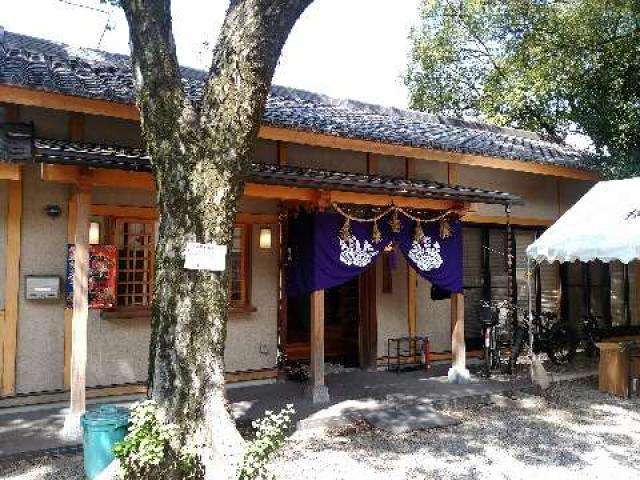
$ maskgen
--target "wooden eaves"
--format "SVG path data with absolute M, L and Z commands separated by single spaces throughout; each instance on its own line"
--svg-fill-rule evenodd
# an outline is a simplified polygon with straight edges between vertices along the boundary
M 320 206 L 329 206 L 332 202 L 367 205 L 382 206 L 393 204 L 401 207 L 408 208 L 435 210 L 445 210 L 449 209 L 468 210 L 472 205 L 468 202 L 462 202 L 455 200 L 442 200 L 393 195 L 389 195 L 339 191 L 330 191 L 313 188 L 296 187 L 280 185 L 271 185 L 255 183 L 246 183 L 244 195 L 255 198 L 302 202 Z M 136 188 L 151 191 L 155 189 L 155 181 L 150 173 L 95 168 L 90 170 L 92 185 L 98 187 L 119 187 Z M 86 167 L 63 165 L 41 164 L 41 178 L 46 181 L 77 184 Z

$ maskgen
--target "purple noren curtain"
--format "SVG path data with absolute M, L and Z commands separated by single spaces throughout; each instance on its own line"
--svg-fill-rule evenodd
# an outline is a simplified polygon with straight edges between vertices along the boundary
M 351 221 L 351 238 L 346 242 L 341 239 L 340 232 L 345 220 L 338 213 L 319 212 L 315 213 L 301 213 L 290 221 L 289 232 L 287 279 L 288 294 L 293 297 L 340 285 L 359 275 L 376 261 L 379 254 L 392 242 L 401 250 L 410 266 L 433 284 L 448 292 L 462 292 L 462 229 L 459 220 L 451 220 L 452 236 L 446 239 L 440 237 L 439 222 L 425 223 L 422 227 L 424 236 L 416 241 L 415 234 L 415 223 L 401 214 L 401 228 L 399 233 L 392 232 L 389 224 L 391 214 L 379 221 L 378 225 L 382 238 L 379 243 L 372 242 L 373 223 Z

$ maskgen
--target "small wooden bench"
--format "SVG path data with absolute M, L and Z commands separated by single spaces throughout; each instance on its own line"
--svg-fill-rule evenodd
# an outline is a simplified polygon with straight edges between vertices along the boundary
M 597 344 L 600 351 L 599 378 L 599 391 L 610 393 L 624 398 L 628 398 L 630 393 L 631 378 L 640 378 L 640 337 L 633 337 L 625 339 L 604 341 Z

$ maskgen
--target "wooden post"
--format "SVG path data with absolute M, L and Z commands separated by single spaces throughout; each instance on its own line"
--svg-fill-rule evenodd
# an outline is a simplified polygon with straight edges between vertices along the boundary
M 20 270 L 21 232 L 22 197 L 22 180 L 17 180 L 9 181 L 8 203 L 6 260 L 5 295 L 5 311 L 2 329 L 2 368 L 0 372 L 2 376 L 1 390 L 3 395 L 11 395 L 16 393 L 16 357 Z
M 67 438 L 79 438 L 81 434 L 80 417 L 85 411 L 85 399 L 87 352 L 88 293 L 89 255 L 89 220 L 91 197 L 91 187 L 90 178 L 81 175 L 77 188 L 75 213 L 76 217 L 74 241 L 73 310 L 72 319 L 72 341 L 70 373 L 70 381 L 71 395 L 70 412 L 65 420 L 64 433 Z
M 452 293 L 451 298 L 451 316 L 452 338 L 452 366 L 448 373 L 449 383 L 468 383 L 470 376 L 469 372 L 466 368 L 466 353 L 464 323 L 464 295 L 461 293 Z
M 310 391 L 312 398 L 314 404 L 329 403 L 329 395 L 328 390 L 325 384 L 324 365 L 324 303 L 325 299 L 324 290 L 319 290 L 312 293 L 310 305 L 311 309 L 311 331 L 310 352 L 311 380 Z
M 359 329 L 359 359 L 361 368 L 374 372 L 377 368 L 377 307 L 376 303 L 377 293 L 377 264 L 374 262 L 366 271 L 361 274 L 359 281 L 360 324 Z
M 415 336 L 417 328 L 417 273 L 407 261 L 407 271 L 408 269 L 407 278 L 407 302 L 408 332 L 409 336 Z
M 64 366 L 63 375 L 64 389 L 69 391 L 71 384 L 71 363 L 72 341 L 72 331 L 73 309 L 65 307 L 64 312 Z M 72 245 L 75 241 L 75 236 L 76 228 L 78 193 L 74 192 L 69 200 L 68 209 L 67 243 Z

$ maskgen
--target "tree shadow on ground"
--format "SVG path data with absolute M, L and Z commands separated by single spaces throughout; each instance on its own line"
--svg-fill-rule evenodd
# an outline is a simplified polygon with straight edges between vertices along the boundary
M 397 435 L 373 428 L 352 434 L 336 431 L 335 435 L 347 437 L 355 457 L 374 459 L 372 468 L 384 470 L 385 464 L 375 465 L 375 459 L 384 455 L 385 460 L 393 460 L 404 455 L 419 452 L 422 457 L 436 457 L 443 461 L 456 462 L 473 455 L 489 459 L 497 450 L 526 465 L 539 465 L 580 468 L 589 467 L 589 456 L 597 449 L 604 450 L 621 465 L 636 469 L 640 447 L 634 446 L 631 433 L 640 431 L 640 399 L 623 400 L 598 392 L 593 381 L 582 381 L 559 387 L 554 387 L 543 395 L 547 403 L 535 408 L 505 407 L 490 405 L 451 411 L 452 415 L 461 419 L 462 423 L 456 426 L 418 431 Z M 308 448 L 319 451 L 338 448 L 330 436 L 316 438 Z M 630 434 L 607 431 L 605 427 L 626 421 Z M 394 399 L 400 409 L 404 403 L 419 402 L 419 398 L 395 394 Z M 627 448 L 628 454 L 621 453 L 619 448 Z M 423 476 L 425 472 L 415 471 Z M 357 415 L 361 412 L 350 412 Z
M 57 455 L 55 456 L 49 456 L 32 458 L 28 458 L 12 461 L 4 461 L 0 463 L 1 478 L 32 478 L 42 480 L 84 480 L 83 459 L 81 455 Z

